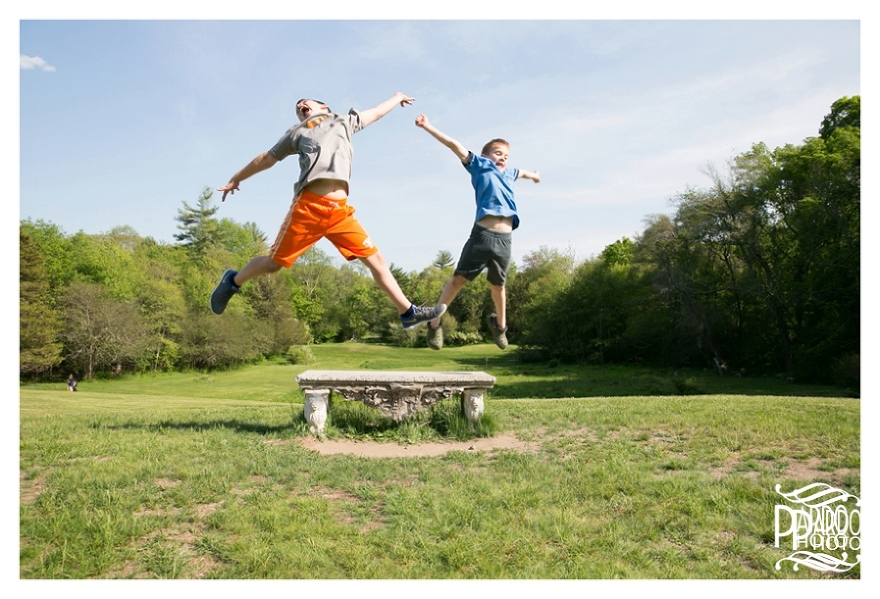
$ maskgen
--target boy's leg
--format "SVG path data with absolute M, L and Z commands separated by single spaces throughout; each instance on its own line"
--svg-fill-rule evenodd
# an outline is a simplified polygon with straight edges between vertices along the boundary
M 454 275 L 447 283 L 441 293 L 438 303 L 446 305 L 448 307 L 457 296 L 463 287 L 467 284 L 468 280 L 464 277 L 460 275 Z M 441 325 L 441 318 L 439 317 L 429 323 L 430 327 L 435 329 Z
M 323 233 L 320 225 L 323 206 L 312 206 L 308 201 L 300 202 L 302 194 L 294 197 L 288 213 L 270 250 L 270 255 L 255 257 L 239 272 L 230 269 L 225 272 L 210 298 L 210 308 L 216 314 L 222 314 L 232 296 L 239 292 L 241 285 L 252 278 L 277 272 L 283 267 L 290 267 L 297 258 L 320 239 Z
M 491 296 L 495 307 L 496 321 L 498 328 L 502 329 L 506 329 L 506 287 L 503 285 L 491 285 Z
M 382 255 L 362 226 L 354 217 L 355 209 L 347 204 L 347 200 L 334 200 L 328 203 L 334 206 L 331 222 L 323 234 L 347 260 L 358 258 L 368 267 L 376 283 L 398 310 L 404 329 L 412 329 L 422 323 L 440 316 L 446 309 L 445 304 L 427 308 L 413 306 L 403 293 Z
M 391 301 L 399 313 L 404 329 L 412 329 L 422 323 L 440 316 L 446 309 L 445 304 L 428 308 L 415 306 L 406 298 L 389 268 L 383 256 L 354 215 L 355 209 L 347 204 L 347 200 L 335 200 L 329 203 L 334 205 L 331 222 L 323 234 L 347 260 L 358 258 L 367 266 L 378 286 Z
M 267 256 L 254 257 L 239 273 L 231 269 L 224 272 L 219 283 L 210 296 L 210 305 L 212 312 L 219 315 L 223 313 L 229 301 L 235 294 L 240 292 L 241 285 L 254 277 L 274 273 L 281 269 L 280 265 Z
M 232 282 L 239 287 L 249 280 L 258 276 L 276 273 L 283 267 L 267 256 L 260 256 L 254 258 L 234 276 Z
M 495 313 L 489 315 L 487 320 L 496 345 L 502 350 L 508 347 L 506 315 L 506 289 L 505 285 L 511 256 L 511 237 L 509 233 L 492 232 L 486 237 L 490 237 L 489 243 L 492 255 L 487 264 L 487 279 L 490 284 L 491 294 L 495 308 Z
M 412 329 L 420 324 L 441 316 L 446 311 L 446 306 L 442 304 L 428 308 L 414 306 L 404 295 L 381 253 L 377 252 L 367 257 L 359 258 L 368 267 L 376 283 L 392 302 L 400 314 L 402 323 L 405 329 Z
M 497 312 L 488 316 L 487 321 L 495 343 L 502 350 L 508 346 L 508 341 L 506 335 L 507 330 L 506 323 L 506 291 L 504 285 L 496 285 L 492 284 L 491 289 L 492 298 Z
M 369 268 L 373 277 L 377 284 L 393 303 L 399 314 L 404 314 L 412 304 L 403 293 L 393 275 L 388 267 L 383 255 L 378 251 L 374 254 L 365 258 L 360 258 L 363 263 Z
M 454 275 L 447 283 L 441 293 L 439 303 L 448 307 L 460 291 L 469 280 L 460 275 Z M 443 333 L 441 325 L 442 318 L 439 316 L 428 323 L 426 339 L 428 347 L 435 350 L 440 350 L 443 346 Z

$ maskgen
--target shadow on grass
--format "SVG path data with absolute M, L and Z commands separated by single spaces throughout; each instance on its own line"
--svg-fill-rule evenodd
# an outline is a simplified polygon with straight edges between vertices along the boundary
M 718 394 L 788 397 L 793 396 L 852 397 L 849 391 L 830 385 L 793 383 L 779 377 L 755 376 L 718 375 L 712 371 L 693 368 L 675 370 L 670 368 L 650 367 L 635 365 L 567 365 L 555 360 L 540 362 L 522 361 L 517 353 L 503 353 L 498 355 L 476 358 L 458 358 L 454 360 L 465 370 L 482 370 L 497 378 L 491 394 L 496 399 L 531 398 L 535 399 L 568 397 L 575 398 L 633 396 L 668 396 Z
M 474 426 L 462 415 L 459 398 L 441 402 L 417 412 L 402 422 L 395 422 L 380 411 L 366 406 L 358 402 L 348 402 L 332 394 L 325 431 L 326 436 L 340 436 L 377 437 L 391 440 L 416 441 L 433 437 L 462 440 L 493 436 L 499 428 L 492 414 L 485 414 Z M 137 422 L 133 421 L 118 423 L 95 422 L 89 425 L 92 429 L 113 430 L 143 430 L 155 432 L 172 431 L 202 432 L 223 429 L 245 434 L 270 435 L 280 434 L 298 436 L 310 434 L 309 427 L 301 410 L 294 409 L 289 421 L 282 424 L 271 424 L 235 419 L 175 420 L 167 418 L 157 422 Z
M 580 378 L 576 376 L 566 376 L 561 374 L 557 376 L 547 375 L 543 380 L 521 380 L 505 381 L 501 376 L 492 391 L 492 398 L 499 399 L 589 398 L 594 397 L 712 395 L 772 396 L 781 397 L 806 396 L 819 397 L 851 397 L 844 391 L 830 386 L 789 384 L 763 380 L 753 380 L 744 382 L 708 377 L 664 377 L 647 375 L 624 378 Z
M 167 430 L 183 430 L 196 432 L 223 429 L 232 430 L 236 432 L 266 435 L 301 429 L 304 425 L 304 420 L 300 414 L 301 422 L 297 422 L 296 418 L 292 418 L 290 423 L 279 425 L 273 425 L 242 421 L 233 419 L 229 420 L 191 421 L 179 421 L 165 420 L 153 423 L 133 422 L 118 424 L 110 424 L 96 423 L 91 425 L 92 429 L 127 430 L 138 429 L 159 432 Z

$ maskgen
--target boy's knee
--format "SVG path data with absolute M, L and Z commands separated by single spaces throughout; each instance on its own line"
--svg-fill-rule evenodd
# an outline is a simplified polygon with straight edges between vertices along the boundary
M 386 270 L 386 264 L 383 255 L 378 251 L 370 256 L 359 258 L 361 262 L 368 266 L 370 268 L 374 270 Z
M 454 275 L 448 282 L 446 288 L 454 290 L 456 292 L 460 291 L 469 281 L 467 278 L 460 275 Z

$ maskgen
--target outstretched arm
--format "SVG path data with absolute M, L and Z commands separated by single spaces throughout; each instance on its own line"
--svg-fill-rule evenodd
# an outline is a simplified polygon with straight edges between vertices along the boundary
M 223 192 L 221 201 L 225 201 L 226 196 L 230 193 L 234 195 L 234 192 L 239 189 L 240 182 L 250 177 L 275 165 L 279 161 L 267 151 L 259 155 L 233 176 L 225 186 L 218 188 L 218 190 Z
M 441 143 L 448 148 L 463 162 L 467 160 L 469 152 L 465 147 L 456 140 L 441 132 L 430 124 L 427 117 L 421 113 L 416 119 L 415 124 L 425 130 Z
M 532 180 L 536 183 L 540 183 L 540 175 L 538 171 L 527 171 L 519 169 L 517 178 L 523 178 Z
M 415 98 L 411 98 L 398 91 L 393 97 L 371 109 L 361 112 L 361 119 L 364 127 L 368 126 L 381 118 L 389 112 L 399 104 L 402 107 L 411 104 Z

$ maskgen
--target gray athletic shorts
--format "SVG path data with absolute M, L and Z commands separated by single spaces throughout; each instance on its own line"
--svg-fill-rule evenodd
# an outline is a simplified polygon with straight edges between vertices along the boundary
M 510 263 L 512 250 L 512 236 L 510 232 L 499 232 L 487 229 L 475 224 L 472 230 L 471 234 L 462 251 L 460 259 L 454 274 L 462 276 L 472 282 L 483 270 L 487 268 L 487 279 L 491 285 L 501 286 L 505 284 L 507 272 Z

